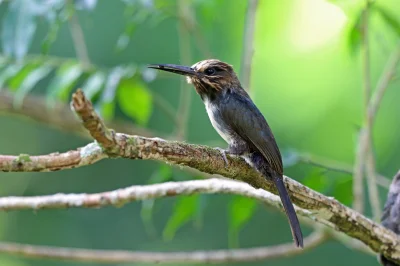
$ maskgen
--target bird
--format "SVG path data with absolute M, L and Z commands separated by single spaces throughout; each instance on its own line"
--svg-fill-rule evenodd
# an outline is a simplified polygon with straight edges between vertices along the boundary
M 390 187 L 386 203 L 385 204 L 381 219 L 381 224 L 385 227 L 391 230 L 398 235 L 400 234 L 400 170 L 394 177 Z M 392 261 L 387 258 L 381 254 L 379 254 L 378 257 L 379 262 L 384 266 L 395 266 L 399 264 Z
M 188 83 L 193 84 L 196 91 L 204 103 L 208 115 L 212 125 L 217 132 L 228 144 L 228 150 L 217 148 L 221 152 L 226 164 L 228 163 L 226 154 L 237 156 L 241 156 L 248 164 L 260 173 L 267 179 L 272 180 L 278 191 L 283 206 L 288 219 L 295 245 L 301 248 L 303 247 L 303 237 L 299 221 L 283 180 L 283 167 L 281 154 L 273 134 L 266 120 L 260 111 L 251 99 L 249 95 L 243 88 L 232 66 L 229 64 L 216 59 L 208 59 L 197 62 L 192 67 L 186 66 L 170 64 L 151 64 L 147 66 L 150 68 L 170 72 L 181 75 L 186 76 Z

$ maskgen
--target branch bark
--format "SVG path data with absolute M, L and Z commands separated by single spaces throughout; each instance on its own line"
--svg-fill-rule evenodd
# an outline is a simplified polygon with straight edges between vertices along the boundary
M 116 250 L 112 251 L 108 250 L 95 250 L 71 248 L 61 248 L 46 246 L 37 246 L 12 243 L 0 242 L 0 253 L 20 255 L 33 258 L 52 259 L 87 262 L 108 263 L 140 262 L 145 263 L 203 263 L 212 264 L 232 262 L 256 261 L 300 254 L 317 246 L 327 238 L 321 231 L 317 231 L 305 238 L 305 248 L 301 249 L 295 248 L 292 243 L 278 245 L 271 247 L 264 247 L 241 249 L 220 250 L 210 251 L 178 252 L 171 252 L 167 253 L 159 252 L 139 252 Z
M 47 209 L 80 208 L 96 208 L 108 206 L 115 206 L 120 207 L 125 204 L 136 201 L 183 195 L 204 194 L 214 194 L 216 193 L 241 195 L 255 199 L 283 210 L 281 205 L 279 196 L 273 194 L 267 191 L 260 189 L 256 189 L 245 183 L 238 181 L 226 179 L 212 178 L 204 180 L 197 180 L 177 182 L 168 182 L 159 184 L 145 185 L 137 185 L 111 191 L 89 194 L 84 193 L 76 194 L 66 194 L 58 193 L 53 195 L 17 197 L 13 196 L 7 197 L 0 197 L 0 210 L 5 211 L 30 209 L 34 210 Z M 313 221 L 317 218 L 310 211 L 296 207 L 297 211 L 303 216 L 311 218 Z
M 100 119 L 96 113 L 90 111 L 92 105 L 85 99 L 83 94 L 79 90 L 75 95 L 72 106 L 79 105 L 78 113 L 87 129 L 95 132 L 90 132 L 97 142 L 92 143 L 76 151 L 72 151 L 62 154 L 53 154 L 42 156 L 0 156 L 0 169 L 8 171 L 36 171 L 57 170 L 51 162 L 57 162 L 58 169 L 77 167 L 89 164 L 108 157 L 120 157 L 132 159 L 139 159 L 154 160 L 182 166 L 187 166 L 211 174 L 218 174 L 229 178 L 246 182 L 255 188 L 259 188 L 277 194 L 276 188 L 271 181 L 267 180 L 252 168 L 240 157 L 227 156 L 228 166 L 220 154 L 220 151 L 206 146 L 190 144 L 179 142 L 166 141 L 158 138 L 148 138 L 117 133 L 111 135 L 110 141 L 116 146 L 102 147 L 103 138 L 107 138 L 104 123 L 99 123 L 94 127 L 87 121 Z M 386 257 L 400 263 L 400 250 L 399 239 L 396 234 L 349 208 L 343 205 L 333 198 L 325 196 L 285 176 L 284 181 L 294 203 L 300 208 L 309 211 L 315 221 L 326 225 L 364 243 L 377 253 L 381 253 Z M 46 163 L 41 166 L 42 161 Z M 84 111 L 85 107 L 89 109 Z
M 77 120 L 76 117 L 68 106 L 60 102 L 54 104 L 54 106 L 50 109 L 46 106 L 44 97 L 29 95 L 25 96 L 21 107 L 17 108 L 13 105 L 14 97 L 12 93 L 4 89 L 0 90 L 0 115 L 3 114 L 18 116 L 24 119 L 29 119 L 47 126 L 62 130 L 65 132 L 70 132 L 79 135 L 83 137 L 90 138 L 90 134 L 82 127 L 82 123 Z M 324 168 L 328 170 L 342 172 L 352 174 L 352 166 L 344 163 L 323 158 L 319 158 L 313 155 L 307 154 L 300 154 L 299 160 L 305 163 Z M 147 137 L 152 137 L 159 136 L 163 137 L 162 133 L 139 127 L 130 122 L 113 121 L 108 122 L 110 128 L 114 129 L 118 132 L 123 132 L 132 135 L 139 135 Z M 392 181 L 386 177 L 378 174 L 377 184 L 388 189 Z M 51 115 L 47 114 L 51 111 Z M 171 117 L 175 117 L 174 113 Z M 40 171 L 39 169 L 35 171 Z

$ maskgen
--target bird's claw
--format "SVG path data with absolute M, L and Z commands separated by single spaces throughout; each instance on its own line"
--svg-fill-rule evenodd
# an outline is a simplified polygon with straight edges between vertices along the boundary
M 225 167 L 227 167 L 229 163 L 226 155 L 227 154 L 226 150 L 225 150 L 221 148 L 217 147 L 218 148 L 214 148 L 219 151 L 220 151 L 220 152 L 225 163 Z

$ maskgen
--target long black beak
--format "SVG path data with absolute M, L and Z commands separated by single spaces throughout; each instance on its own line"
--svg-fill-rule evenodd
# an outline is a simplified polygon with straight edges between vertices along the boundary
M 196 73 L 192 68 L 185 66 L 170 64 L 152 64 L 148 65 L 148 69 L 149 68 L 161 70 L 178 74 L 188 76 L 193 76 L 197 75 L 197 71 Z

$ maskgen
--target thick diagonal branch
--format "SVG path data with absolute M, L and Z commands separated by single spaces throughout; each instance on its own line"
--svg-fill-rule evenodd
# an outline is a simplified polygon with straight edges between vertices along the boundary
M 24 169 L 40 171 L 48 170 L 43 166 L 34 165 L 39 161 L 44 160 L 50 156 L 52 161 L 56 161 L 61 165 L 66 164 L 68 168 L 81 166 L 110 156 L 134 159 L 150 159 L 194 168 L 206 173 L 217 174 L 230 178 L 243 181 L 257 188 L 262 188 L 275 194 L 276 190 L 272 183 L 253 170 L 243 159 L 228 156 L 228 167 L 225 167 L 225 162 L 219 151 L 205 146 L 174 142 L 121 134 L 115 134 L 116 146 L 106 154 L 104 150 L 96 143 L 92 143 L 76 151 L 72 152 L 73 156 L 69 153 L 43 156 L 26 156 L 17 163 L 16 158 L 8 157 L 0 157 L 0 169 L 11 171 L 20 171 Z M 311 211 L 316 220 L 363 242 L 376 252 L 380 252 L 400 262 L 400 251 L 399 240 L 395 234 L 349 208 L 341 204 L 333 198 L 325 196 L 308 188 L 289 178 L 285 177 L 285 182 L 292 199 L 298 207 Z M 71 156 L 75 158 L 73 163 L 65 163 L 70 162 Z
M 63 154 L 55 154 L 44 156 L 31 156 L 25 155 L 19 158 L 10 156 L 0 157 L 0 170 L 21 171 L 25 169 L 40 171 L 49 170 L 45 167 L 36 165 L 36 162 L 52 157 L 49 161 L 57 161 L 60 166 L 67 161 L 66 168 L 81 166 L 108 157 L 119 157 L 135 159 L 155 160 L 172 164 L 191 167 L 209 174 L 218 174 L 233 179 L 243 181 L 256 188 L 261 188 L 276 194 L 276 188 L 271 182 L 255 171 L 241 158 L 228 156 L 228 163 L 227 167 L 219 151 L 206 146 L 189 144 L 180 142 L 167 141 L 157 138 L 146 138 L 138 136 L 131 136 L 117 133 L 112 135 L 111 143 L 115 143 L 104 150 L 98 143 L 92 143 L 78 150 Z M 384 256 L 400 262 L 400 247 L 397 235 L 335 200 L 334 198 L 325 196 L 306 187 L 287 177 L 283 178 L 293 201 L 298 207 L 312 212 L 316 222 L 322 223 L 353 238 L 360 240 L 376 252 L 384 254 Z M 105 136 L 98 136 L 102 134 L 107 134 L 107 130 L 100 128 L 106 126 L 102 123 L 97 123 L 97 127 L 87 126 L 88 129 L 99 131 L 90 133 L 100 143 Z M 83 104 L 80 108 L 90 108 L 90 105 Z M 71 152 L 75 157 L 71 163 Z M 79 103 L 89 103 L 86 100 Z M 87 113 L 82 111 L 78 114 Z M 81 120 L 85 121 L 83 115 Z M 93 117 L 95 113 L 90 113 Z M 83 93 L 80 97 L 84 97 Z

